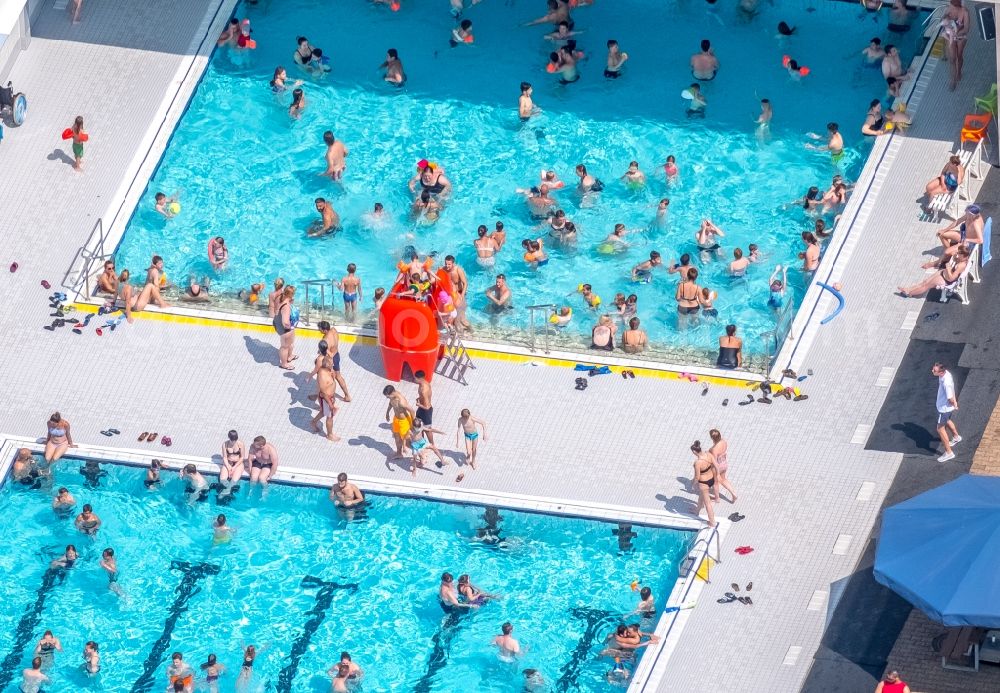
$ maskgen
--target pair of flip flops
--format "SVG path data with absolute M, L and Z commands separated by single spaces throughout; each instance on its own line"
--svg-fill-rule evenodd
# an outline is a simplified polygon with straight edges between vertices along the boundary
M 151 433 L 147 432 L 143 432 L 138 439 L 139 442 L 146 442 L 151 443 L 155 441 L 159 434 L 155 432 Z M 161 444 L 168 447 L 172 445 L 171 437 L 165 436 L 161 440 Z
M 112 429 L 102 430 L 101 434 L 106 436 L 111 437 L 115 435 L 119 435 L 121 433 L 119 430 L 111 428 Z
M 734 552 L 740 555 L 746 555 L 754 551 L 753 547 L 747 546 L 743 546 L 735 548 Z
M 738 402 L 739 406 L 745 406 L 754 403 L 755 400 L 752 394 L 748 394 L 746 400 L 744 401 Z
M 731 583 L 732 592 L 726 592 L 723 598 L 717 600 L 718 603 L 730 603 L 737 601 L 745 605 L 752 605 L 753 601 L 749 595 L 741 595 L 735 594 L 740 592 L 740 586 L 736 583 Z M 746 585 L 745 590 L 747 592 L 751 591 L 753 586 L 752 581 Z
M 746 516 L 737 512 L 732 512 L 727 518 L 732 522 L 737 522 L 741 521 L 746 518 Z
M 634 379 L 635 375 L 633 371 L 629 370 L 622 370 L 621 373 L 622 378 L 625 379 L 631 378 Z
M 588 386 L 588 381 L 584 378 L 580 377 L 575 380 L 576 385 L 574 389 L 581 391 L 585 390 Z

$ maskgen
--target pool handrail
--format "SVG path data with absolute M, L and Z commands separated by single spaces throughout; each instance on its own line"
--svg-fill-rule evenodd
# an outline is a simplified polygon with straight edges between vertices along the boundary
M 555 314 L 556 304 L 539 304 L 526 307 L 529 312 L 529 350 L 534 353 L 536 345 L 536 335 L 535 316 L 538 311 L 543 311 L 543 353 L 550 354 L 549 341 L 549 333 L 550 317 Z

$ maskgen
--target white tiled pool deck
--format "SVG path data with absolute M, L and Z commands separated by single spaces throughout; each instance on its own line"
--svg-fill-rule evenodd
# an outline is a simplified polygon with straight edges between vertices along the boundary
M 934 246 L 933 225 L 918 221 L 915 199 L 948 156 L 966 110 L 995 78 L 991 50 L 974 35 L 967 54 L 966 80 L 954 95 L 947 91 L 947 65 L 927 65 L 919 89 L 915 123 L 904 136 L 891 138 L 879 177 L 884 186 L 868 203 L 866 222 L 851 231 L 851 262 L 825 266 L 843 285 L 848 307 L 836 320 L 808 335 L 791 360 L 795 368 L 815 371 L 802 385 L 808 401 L 737 406 L 747 390 L 713 384 L 703 397 L 701 384 L 658 378 L 593 377 L 586 392 L 576 392 L 569 368 L 479 358 L 466 386 L 435 378 L 436 425 L 450 433 L 442 442 L 452 465 L 418 472 L 417 482 L 452 486 L 458 470 L 466 473 L 462 488 L 687 514 L 691 509 L 689 444 L 717 426 L 731 443 L 731 478 L 741 500 L 718 507 L 723 517 L 737 508 L 747 519 L 728 528 L 721 558 L 669 661 L 661 691 L 796 691 L 803 683 L 837 593 L 831 586 L 852 572 L 901 456 L 864 450 L 865 428 L 874 421 L 886 393 L 879 374 L 899 364 L 910 333 L 904 326 L 919 302 L 892 296 L 895 285 L 921 277 L 920 255 Z M 19 262 L 18 273 L 0 275 L 0 285 L 9 305 L 0 342 L 0 371 L 8 396 L 0 414 L 0 432 L 23 436 L 41 435 L 49 412 L 59 410 L 71 421 L 76 440 L 156 457 L 163 447 L 135 441 L 140 432 L 156 431 L 173 439 L 172 453 L 202 457 L 214 455 L 230 427 L 246 438 L 266 434 L 287 465 L 409 483 L 410 469 L 385 462 L 393 443 L 387 427 L 378 352 L 360 344 L 344 344 L 344 372 L 354 398 L 336 418 L 335 429 L 346 440 L 335 445 L 310 432 L 305 374 L 278 370 L 274 333 L 142 319 L 101 336 L 40 329 L 51 320 L 41 279 L 57 284 L 98 217 L 103 217 L 135 170 L 164 116 L 163 98 L 174 93 L 216 8 L 204 0 L 138 5 L 127 0 L 87 3 L 83 24 L 71 28 L 62 12 L 45 8 L 29 50 L 17 62 L 11 79 L 30 99 L 29 119 L 0 145 L 3 263 Z M 488 439 L 480 450 L 480 470 L 458 469 L 453 436 L 458 411 L 465 406 L 487 421 Z M 83 175 L 71 170 L 57 135 L 81 112 L 92 134 Z M 753 582 L 753 606 L 715 603 L 732 582 Z M 310 363 L 316 337 L 301 335 L 298 350 L 303 368 Z M 112 440 L 98 433 L 110 426 L 123 432 Z M 928 407 L 933 406 L 934 382 L 928 377 Z M 402 389 L 412 402 L 416 387 L 403 382 Z M 732 551 L 745 544 L 755 549 L 744 557 Z M 163 26 L 178 45 L 164 44 Z

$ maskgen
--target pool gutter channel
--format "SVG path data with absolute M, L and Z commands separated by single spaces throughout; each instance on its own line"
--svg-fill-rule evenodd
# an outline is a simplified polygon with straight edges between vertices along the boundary
M 665 605 L 693 604 L 704 588 L 705 582 L 697 576 L 705 561 L 719 562 L 719 553 L 712 557 L 712 545 L 718 549 L 731 523 L 721 518 L 717 528 L 708 528 L 702 520 L 666 511 L 638 510 L 621 506 L 471 489 L 457 489 L 435 485 L 352 476 L 351 480 L 366 492 L 389 496 L 482 506 L 488 505 L 524 512 L 695 532 L 696 536 L 681 564 L 676 582 Z M 655 630 L 661 641 L 647 648 L 633 674 L 628 693 L 649 693 L 656 691 L 666 675 L 669 659 L 694 608 L 660 614 Z M 187 464 L 193 464 L 204 474 L 217 476 L 220 466 L 208 458 L 162 452 L 141 451 L 105 446 L 81 445 L 71 449 L 65 459 L 92 460 L 146 469 L 153 458 L 161 460 L 165 471 L 178 471 Z M 274 480 L 276 484 L 327 489 L 334 483 L 338 472 L 309 470 L 282 465 Z M 19 448 L 27 448 L 37 455 L 44 451 L 44 443 L 34 438 L 15 436 L 0 436 L 0 484 L 5 483 Z

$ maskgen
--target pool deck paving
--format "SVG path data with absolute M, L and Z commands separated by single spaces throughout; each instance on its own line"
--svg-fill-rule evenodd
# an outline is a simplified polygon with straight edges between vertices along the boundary
M 920 301 L 893 296 L 894 286 L 921 278 L 920 260 L 935 244 L 934 225 L 917 219 L 915 199 L 946 159 L 971 100 L 993 81 L 991 49 L 974 35 L 967 52 L 966 79 L 954 95 L 947 91 L 947 64 L 932 64 L 924 76 L 914 124 L 905 135 L 892 138 L 866 225 L 852 232 L 852 261 L 838 270 L 848 308 L 816 333 L 794 367 L 815 372 L 801 384 L 809 399 L 737 406 L 747 389 L 700 383 L 649 377 L 624 380 L 617 374 L 590 377 L 588 389 L 576 392 L 571 368 L 478 357 L 465 385 L 435 377 L 435 425 L 447 431 L 442 446 L 450 466 L 418 471 L 417 482 L 454 487 L 456 473 L 465 472 L 462 487 L 689 514 L 692 510 L 690 443 L 718 427 L 730 442 L 730 476 L 741 500 L 717 506 L 722 517 L 738 509 L 747 518 L 729 527 L 718 564 L 674 651 L 660 691 L 792 691 L 802 687 L 839 594 L 861 556 L 904 455 L 865 448 L 865 444 L 905 352 Z M 305 372 L 315 350 L 316 334 L 302 334 L 297 345 L 303 370 L 292 373 L 277 369 L 277 338 L 272 332 L 143 319 L 96 337 L 93 324 L 79 336 L 67 328 L 43 331 L 50 318 L 43 278 L 56 285 L 98 217 L 102 217 L 150 143 L 150 123 L 157 123 L 214 11 L 193 0 L 147 5 L 111 0 L 86 5 L 83 24 L 71 28 L 64 13 L 45 8 L 30 48 L 18 60 L 11 77 L 31 102 L 28 120 L 0 145 L 6 262 L 18 261 L 21 269 L 0 279 L 10 306 L 0 344 L 0 369 L 9 395 L 0 415 L 0 431 L 15 435 L 40 435 L 49 412 L 59 410 L 71 421 L 76 441 L 158 453 L 163 447 L 135 441 L 144 430 L 172 437 L 171 452 L 207 457 L 217 452 L 228 428 L 238 428 L 244 440 L 261 433 L 275 443 L 284 465 L 384 479 L 410 480 L 410 468 L 385 461 L 391 447 L 378 351 L 361 343 L 343 344 L 344 370 L 353 398 L 336 417 L 335 428 L 345 441 L 334 444 L 310 432 Z M 476 471 L 463 467 L 454 445 L 455 419 L 465 406 L 488 423 Z M 82 111 L 92 136 L 83 174 L 72 171 L 57 135 Z M 732 584 L 753 581 L 753 605 L 715 603 Z M 927 421 L 933 416 L 934 380 L 920 370 L 909 377 L 926 379 Z M 958 448 L 959 462 L 969 462 L 974 446 Z M 123 431 L 111 440 L 99 433 L 110 426 Z M 748 556 L 734 554 L 737 546 L 753 546 Z M 412 403 L 416 386 L 402 383 Z M 973 285 L 973 302 L 984 295 Z

